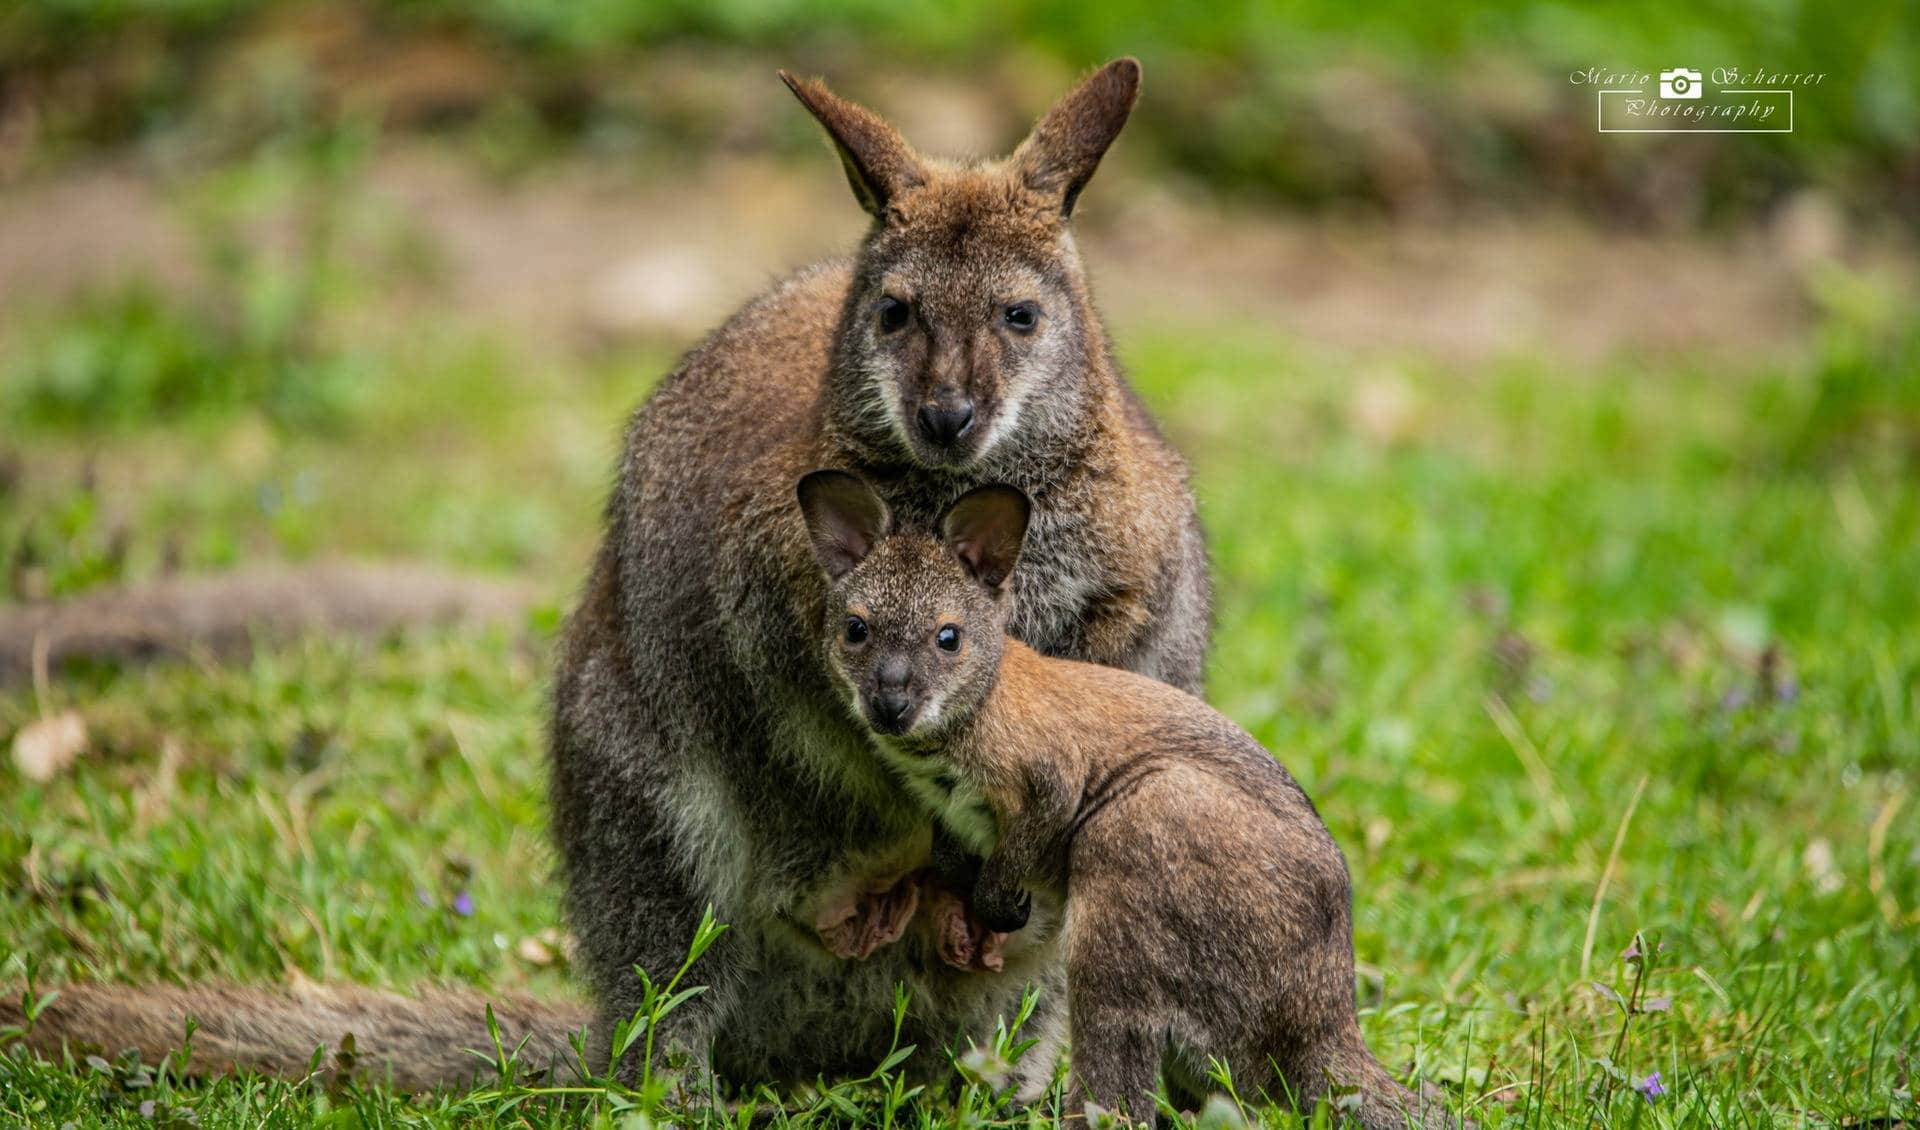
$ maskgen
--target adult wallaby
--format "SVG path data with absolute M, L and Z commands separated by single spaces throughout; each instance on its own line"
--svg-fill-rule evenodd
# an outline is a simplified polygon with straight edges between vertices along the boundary
M 905 1041 L 937 1049 L 960 1033 L 983 1036 L 1029 983 L 1056 970 L 1043 920 L 1007 943 L 1002 976 L 950 969 L 930 930 L 910 930 L 932 828 L 839 701 L 812 637 L 828 595 L 791 493 L 800 474 L 823 465 L 855 467 L 869 477 L 903 527 L 929 527 L 952 500 L 983 482 L 1013 482 L 1035 500 L 1027 570 L 1009 630 L 1039 650 L 1128 668 L 1190 690 L 1199 688 L 1208 632 L 1207 563 L 1184 468 L 1120 376 L 1089 294 L 1069 223 L 1076 201 L 1134 104 L 1140 67 L 1128 58 L 1098 70 L 1050 111 L 1009 159 L 955 164 L 921 157 L 879 117 L 810 81 L 781 76 L 832 137 L 855 194 L 874 219 L 854 261 L 807 270 L 751 303 L 678 366 L 634 417 L 607 516 L 607 535 L 561 650 L 552 735 L 553 825 L 567 876 L 567 909 L 600 1010 L 601 1030 L 639 1004 L 634 966 L 670 973 L 706 904 L 733 927 L 701 963 L 710 990 L 674 1014 L 673 1040 L 711 1053 L 722 1075 L 750 1082 L 869 1070 L 893 1040 L 890 1005 L 897 982 L 914 990 Z M 1042 1076 L 1053 1067 L 1044 1051 L 1027 1058 Z
M 851 712 L 861 717 L 887 760 L 940 821 L 985 856 L 973 893 L 972 909 L 990 930 L 1018 930 L 1033 912 L 1035 891 L 1050 913 L 1062 904 L 1074 1095 L 1140 1119 L 1152 1119 L 1163 1071 L 1179 1093 L 1206 1092 L 1211 1059 L 1226 1063 L 1237 1086 L 1306 1104 L 1332 1091 L 1352 1095 L 1352 1112 L 1367 1130 L 1443 1125 L 1443 1113 L 1400 1085 L 1369 1053 L 1355 1015 L 1350 879 L 1342 854 L 1298 783 L 1255 739 L 1197 698 L 1131 672 L 1045 656 L 1004 635 L 1019 591 L 1013 577 L 1031 512 L 1027 496 L 1006 485 L 980 486 L 951 503 L 934 533 L 894 533 L 888 507 L 861 479 L 828 469 L 801 478 L 797 491 L 831 595 L 817 623 L 816 643 Z
M 957 1033 L 984 1035 L 1029 983 L 1058 973 L 1043 916 L 1011 939 L 986 938 L 966 973 L 940 959 L 957 893 L 925 879 L 932 827 L 840 703 L 811 639 L 828 595 L 791 493 L 800 474 L 825 464 L 857 468 L 875 483 L 902 527 L 929 526 L 953 499 L 986 481 L 1014 482 L 1035 501 L 1023 583 L 1009 630 L 1039 650 L 1133 669 L 1191 691 L 1199 687 L 1209 632 L 1207 561 L 1183 465 L 1120 376 L 1089 294 L 1069 223 L 1078 197 L 1128 116 L 1138 88 L 1139 65 L 1127 58 L 1098 70 L 1049 111 L 1009 159 L 955 163 L 921 157 L 883 120 L 812 81 L 781 77 L 830 134 L 871 226 L 854 259 L 807 269 L 754 300 L 681 361 L 633 417 L 606 517 L 605 539 L 560 647 L 551 734 L 553 825 L 566 885 L 565 905 L 595 1005 L 595 1047 L 641 1000 L 636 964 L 657 978 L 676 969 L 706 905 L 732 926 L 693 973 L 711 988 L 679 1009 L 662 1035 L 741 1083 L 868 1071 L 889 1050 L 895 984 L 915 994 L 903 1039 L 924 1048 L 914 1065 L 936 1071 L 940 1046 Z M 125 1047 L 133 1034 L 180 1031 L 179 996 L 105 987 L 53 1003 L 38 1037 Z M 303 1043 L 316 1023 L 299 1000 L 256 993 L 242 1012 L 221 989 L 199 1039 L 230 1018 L 235 1047 L 277 1036 Z M 399 998 L 356 999 L 357 1030 L 484 1042 L 478 998 L 464 998 L 465 1027 Z M 412 1039 L 355 1039 L 359 1058 L 411 1080 Z M 130 1011 L 165 1023 L 111 1026 L 97 1019 Z M 1042 1077 L 1053 1068 L 1049 1044 L 1024 1059 Z M 1034 1028 L 1056 1033 L 1051 993 Z

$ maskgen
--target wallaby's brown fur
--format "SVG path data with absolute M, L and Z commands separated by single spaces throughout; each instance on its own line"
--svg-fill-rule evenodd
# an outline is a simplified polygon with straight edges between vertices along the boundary
M 196 1021 L 189 1060 L 175 1067 L 194 1076 L 246 1070 L 299 1079 L 315 1069 L 315 1050 L 324 1049 L 317 1071 L 421 1091 L 492 1075 L 497 1052 L 484 1015 L 491 1004 L 505 1051 L 516 1052 L 521 1071 L 566 1071 L 578 1063 L 568 1037 L 585 1029 L 592 1015 L 587 1007 L 466 991 L 429 991 L 410 997 L 350 986 L 301 985 L 283 993 L 228 985 L 138 986 L 81 983 L 46 991 L 49 999 L 24 1038 L 28 1046 L 49 1055 L 116 1054 L 133 1048 L 151 1065 L 182 1048 L 188 1016 Z M 12 987 L 0 1001 L 0 1028 L 27 1027 L 19 991 Z M 351 1035 L 351 1055 L 343 1049 Z
M 1003 634 L 1019 585 L 1009 583 L 1030 512 L 1026 497 L 1006 486 L 983 486 L 954 502 L 934 535 L 894 532 L 885 504 L 845 471 L 821 471 L 800 480 L 800 501 L 833 595 L 823 616 L 824 653 L 851 711 L 866 721 L 891 764 L 950 828 L 986 854 L 973 894 L 973 910 L 988 929 L 1011 931 L 1062 902 L 1074 1092 L 1100 1105 L 1150 1119 L 1163 1075 L 1178 1095 L 1206 1092 L 1210 1057 L 1226 1063 L 1238 1088 L 1304 1103 L 1352 1088 L 1358 1121 L 1370 1130 L 1443 1123 L 1442 1113 L 1397 1083 L 1368 1052 L 1356 1018 L 1350 884 L 1344 858 L 1303 791 L 1280 764 L 1243 730 L 1190 694 L 1127 671 L 1045 656 Z
M 1139 64 L 1125 58 L 1099 69 L 1054 107 L 1009 159 L 955 163 L 921 156 L 887 123 L 813 81 L 782 76 L 831 137 L 872 225 L 853 259 L 804 270 L 748 304 L 680 362 L 634 415 L 607 510 L 605 538 L 559 649 L 550 740 L 552 821 L 581 968 L 595 999 L 595 1054 L 642 998 L 636 964 L 659 981 L 673 974 L 706 906 L 732 926 L 690 975 L 710 988 L 673 1013 L 659 1041 L 707 1054 L 724 1077 L 750 1084 L 869 1072 L 896 1042 L 891 1012 L 896 984 L 914 993 L 901 1041 L 920 1046 L 912 1070 L 944 1071 L 943 1046 L 961 1034 L 983 1039 L 1030 983 L 1054 984 L 1060 967 L 1044 915 L 1009 939 L 977 931 L 965 972 L 948 965 L 960 892 L 927 878 L 934 828 L 840 704 L 813 637 L 828 595 L 792 499 L 792 482 L 814 466 L 853 466 L 872 479 L 901 526 L 929 528 L 956 497 L 987 481 L 1013 482 L 1035 501 L 1021 588 L 1007 628 L 1040 651 L 1121 666 L 1190 690 L 1200 687 L 1209 632 L 1206 553 L 1181 459 L 1162 439 L 1120 373 L 1089 292 L 1069 221 L 1082 190 L 1129 114 L 1139 85 Z M 1044 1082 L 1061 1026 L 1053 993 L 1030 1025 L 1050 1041 L 1025 1063 Z M 187 999 L 140 989 L 159 1028 L 177 1032 Z M 283 1018 L 294 1050 L 335 1025 L 305 1028 L 296 1008 Z M 84 1029 L 97 1014 L 72 1013 L 66 1032 L 107 1046 L 114 1035 Z M 406 1077 L 428 1079 L 436 1059 Z

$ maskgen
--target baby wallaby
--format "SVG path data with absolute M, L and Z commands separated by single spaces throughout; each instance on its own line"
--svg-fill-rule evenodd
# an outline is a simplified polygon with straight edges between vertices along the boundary
M 1225 1062 L 1238 1086 L 1301 1104 L 1338 1096 L 1368 1130 L 1442 1123 L 1442 1115 L 1395 1081 L 1365 1046 L 1356 1017 L 1349 875 L 1342 855 L 1299 784 L 1255 739 L 1194 696 L 1125 670 L 1043 656 L 1006 635 L 1013 576 L 1031 510 L 1026 495 L 1009 485 L 986 485 L 963 494 L 944 511 L 934 536 L 893 532 L 887 506 L 863 480 L 842 470 L 808 474 L 796 488 L 816 555 L 832 586 L 824 629 L 825 656 L 851 711 L 873 735 L 884 756 L 954 834 L 985 856 L 971 905 L 988 928 L 1011 931 L 1024 923 L 1030 895 L 1062 902 L 1074 1094 L 1137 1119 L 1152 1119 L 1163 1071 L 1169 1088 L 1189 1096 L 1207 1093 L 1210 1057 Z

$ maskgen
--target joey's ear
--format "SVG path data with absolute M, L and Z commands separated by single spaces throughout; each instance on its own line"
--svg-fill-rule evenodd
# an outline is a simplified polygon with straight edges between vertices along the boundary
M 1106 64 L 1060 100 L 1038 123 L 1013 156 L 1015 168 L 1030 190 L 1058 197 L 1062 219 L 1070 215 L 1079 194 L 1131 114 L 1141 78 L 1139 62 L 1129 57 Z
M 902 192 L 922 184 L 926 178 L 921 160 L 897 130 L 867 108 L 834 95 L 820 80 L 798 78 L 783 69 L 778 76 L 826 130 L 840 155 L 850 184 L 863 209 L 877 218 L 884 218 L 888 203 Z
M 990 589 L 1000 589 L 1010 574 L 1018 558 L 1029 522 L 1031 506 L 1026 494 L 1014 487 L 1002 484 L 989 484 L 970 491 L 954 502 L 941 518 L 940 526 L 942 541 L 967 567 L 974 576 Z
M 838 580 L 862 561 L 887 531 L 891 520 L 886 505 L 862 478 L 841 470 L 817 470 L 803 477 L 797 485 L 797 494 L 818 562 L 831 579 Z

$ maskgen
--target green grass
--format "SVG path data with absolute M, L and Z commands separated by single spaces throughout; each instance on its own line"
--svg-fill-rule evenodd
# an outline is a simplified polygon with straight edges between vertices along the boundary
M 1221 598 L 1211 698 L 1271 746 L 1311 791 L 1353 866 L 1364 1026 L 1379 1056 L 1467 1096 L 1485 1126 L 1791 1126 L 1915 1115 L 1912 1075 L 1920 1008 L 1920 494 L 1920 342 L 1900 317 L 1836 283 L 1824 338 L 1808 359 L 1738 370 L 1661 357 L 1569 370 L 1544 355 L 1468 371 L 1397 357 L 1356 364 L 1311 353 L 1247 327 L 1117 326 L 1138 382 L 1196 465 Z M 363 644 L 318 640 L 265 651 L 244 665 L 104 669 L 0 698 L 0 735 L 51 709 L 80 709 L 93 733 L 84 761 L 46 786 L 0 767 L 0 978 L 282 982 L 290 974 L 403 987 L 433 980 L 562 994 L 567 977 L 516 952 L 558 918 L 542 823 L 542 682 L 555 614 L 582 573 L 621 414 L 669 360 L 665 351 L 529 366 L 487 342 L 374 335 L 325 428 L 276 415 L 272 394 L 215 381 L 157 424 L 149 412 L 91 427 L 47 403 L 45 343 L 87 332 L 110 345 L 155 325 L 170 350 L 177 310 L 133 322 L 111 307 L 23 345 L 7 363 L 9 485 L 0 497 L 0 553 L 56 594 L 154 573 L 169 558 L 193 567 L 332 551 L 418 556 L 542 577 L 552 599 L 516 634 L 428 633 Z M 244 1078 L 187 1086 L 126 1064 L 46 1065 L 0 1051 L 0 1124 L 555 1125 L 630 1118 L 617 1094 L 544 1095 L 511 1081 L 429 1099 Z M 970 1086 L 958 1100 L 911 1098 L 874 1080 L 807 1099 L 794 1123 L 962 1126 L 1022 1119 Z M 1670 1002 L 1630 1018 L 1613 1002 L 1645 974 L 1640 999 Z M 1667 1093 L 1650 1102 L 1625 1088 L 1657 1070 Z M 1619 956 L 1639 936 L 1652 955 L 1636 965 Z

